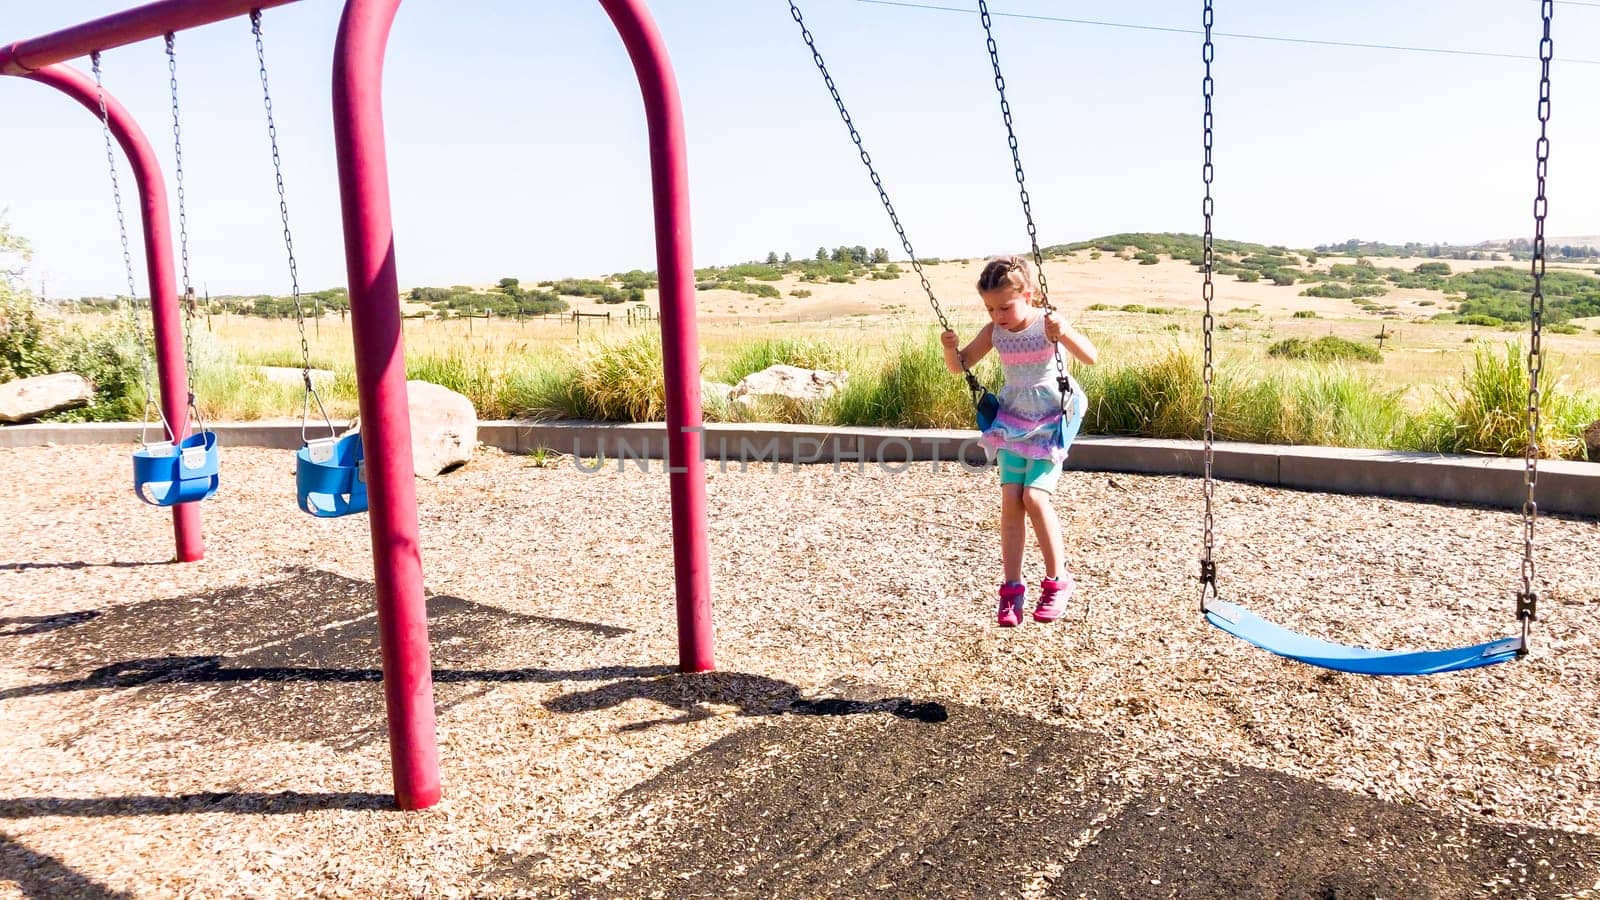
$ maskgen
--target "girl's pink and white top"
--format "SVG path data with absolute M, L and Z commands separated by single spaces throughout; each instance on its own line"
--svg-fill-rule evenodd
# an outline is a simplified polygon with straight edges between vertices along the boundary
M 1001 359 L 1005 381 L 998 394 L 1001 408 L 992 427 L 981 435 L 981 443 L 992 451 L 1005 450 L 1030 459 L 1049 459 L 1057 463 L 1067 457 L 1067 448 L 1059 446 L 1058 436 L 1061 416 L 1061 396 L 1058 388 L 1053 346 L 1044 333 L 1044 316 L 1040 315 L 1022 332 L 1012 332 L 1000 326 L 993 327 L 993 344 Z M 1068 374 L 1073 400 L 1072 418 L 1081 418 L 1087 410 L 1087 401 L 1080 385 Z

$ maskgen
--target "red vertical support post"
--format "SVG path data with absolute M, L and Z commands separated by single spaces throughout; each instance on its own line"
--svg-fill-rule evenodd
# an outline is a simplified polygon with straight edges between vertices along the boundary
M 418 525 L 402 331 L 382 115 L 382 75 L 387 39 L 400 0 L 348 0 L 341 20 L 334 57 L 333 110 L 359 402 L 369 495 L 369 512 L 393 782 L 397 806 L 408 811 L 436 804 L 441 794 L 425 598 L 418 541 Z
M 187 433 L 187 373 L 173 264 L 170 221 L 165 185 L 158 160 L 136 121 L 114 97 L 104 92 L 108 126 L 128 160 L 138 188 L 148 281 L 152 305 L 152 324 L 162 412 L 179 440 Z M 66 64 L 56 63 L 27 73 L 26 78 L 55 87 L 79 102 L 99 119 L 101 94 L 92 79 Z M 175 505 L 172 510 L 177 560 L 184 562 L 199 561 L 204 554 L 199 502 Z
M 708 561 L 702 415 L 689 208 L 688 174 L 681 102 L 665 45 L 644 0 L 599 0 L 620 33 L 637 73 L 647 117 L 651 160 L 666 389 L 667 438 L 679 638 L 680 668 L 687 673 L 715 669 Z

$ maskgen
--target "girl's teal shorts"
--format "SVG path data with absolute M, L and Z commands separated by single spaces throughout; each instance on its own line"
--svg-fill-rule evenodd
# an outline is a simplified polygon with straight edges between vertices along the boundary
M 1007 450 L 1002 449 L 997 451 L 997 460 L 1002 485 L 1012 483 L 1019 484 L 1026 488 L 1036 488 L 1052 494 L 1061 475 L 1062 464 L 1046 459 L 1036 459 L 1024 457 Z

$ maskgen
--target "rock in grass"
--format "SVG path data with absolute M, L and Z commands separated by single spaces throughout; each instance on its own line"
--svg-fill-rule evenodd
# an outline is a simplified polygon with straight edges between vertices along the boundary
M 54 412 L 85 406 L 93 399 L 94 390 L 87 380 L 74 373 L 64 372 L 14 380 L 0 385 L 0 422 L 13 423 L 30 420 Z

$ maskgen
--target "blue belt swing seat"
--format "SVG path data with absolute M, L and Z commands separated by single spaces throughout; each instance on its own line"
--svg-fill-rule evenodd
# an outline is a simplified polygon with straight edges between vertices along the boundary
M 1524 451 L 1527 498 L 1522 510 L 1525 534 L 1522 590 L 1517 594 L 1516 613 L 1521 633 L 1469 646 L 1430 650 L 1385 650 L 1345 644 L 1300 634 L 1217 597 L 1216 565 L 1212 557 L 1212 456 L 1213 450 L 1212 277 L 1215 261 L 1212 221 L 1212 115 L 1214 46 L 1212 40 L 1213 0 L 1203 0 L 1205 74 L 1203 80 L 1204 213 L 1203 256 L 1204 342 L 1202 427 L 1204 447 L 1205 508 L 1200 607 L 1205 621 L 1223 631 L 1282 657 L 1326 669 L 1373 676 L 1425 675 L 1466 670 L 1520 659 L 1528 653 L 1530 625 L 1536 618 L 1537 595 L 1533 582 L 1534 563 L 1531 539 L 1537 510 L 1534 493 L 1537 476 L 1537 431 L 1539 400 L 1537 349 L 1540 343 L 1543 306 L 1545 175 L 1549 147 L 1545 129 L 1549 110 L 1550 4 L 1542 4 L 1543 32 L 1540 53 L 1543 64 L 1540 88 L 1540 137 L 1537 146 L 1538 193 L 1535 204 L 1535 239 L 1533 243 L 1533 288 L 1530 296 L 1529 439 Z

